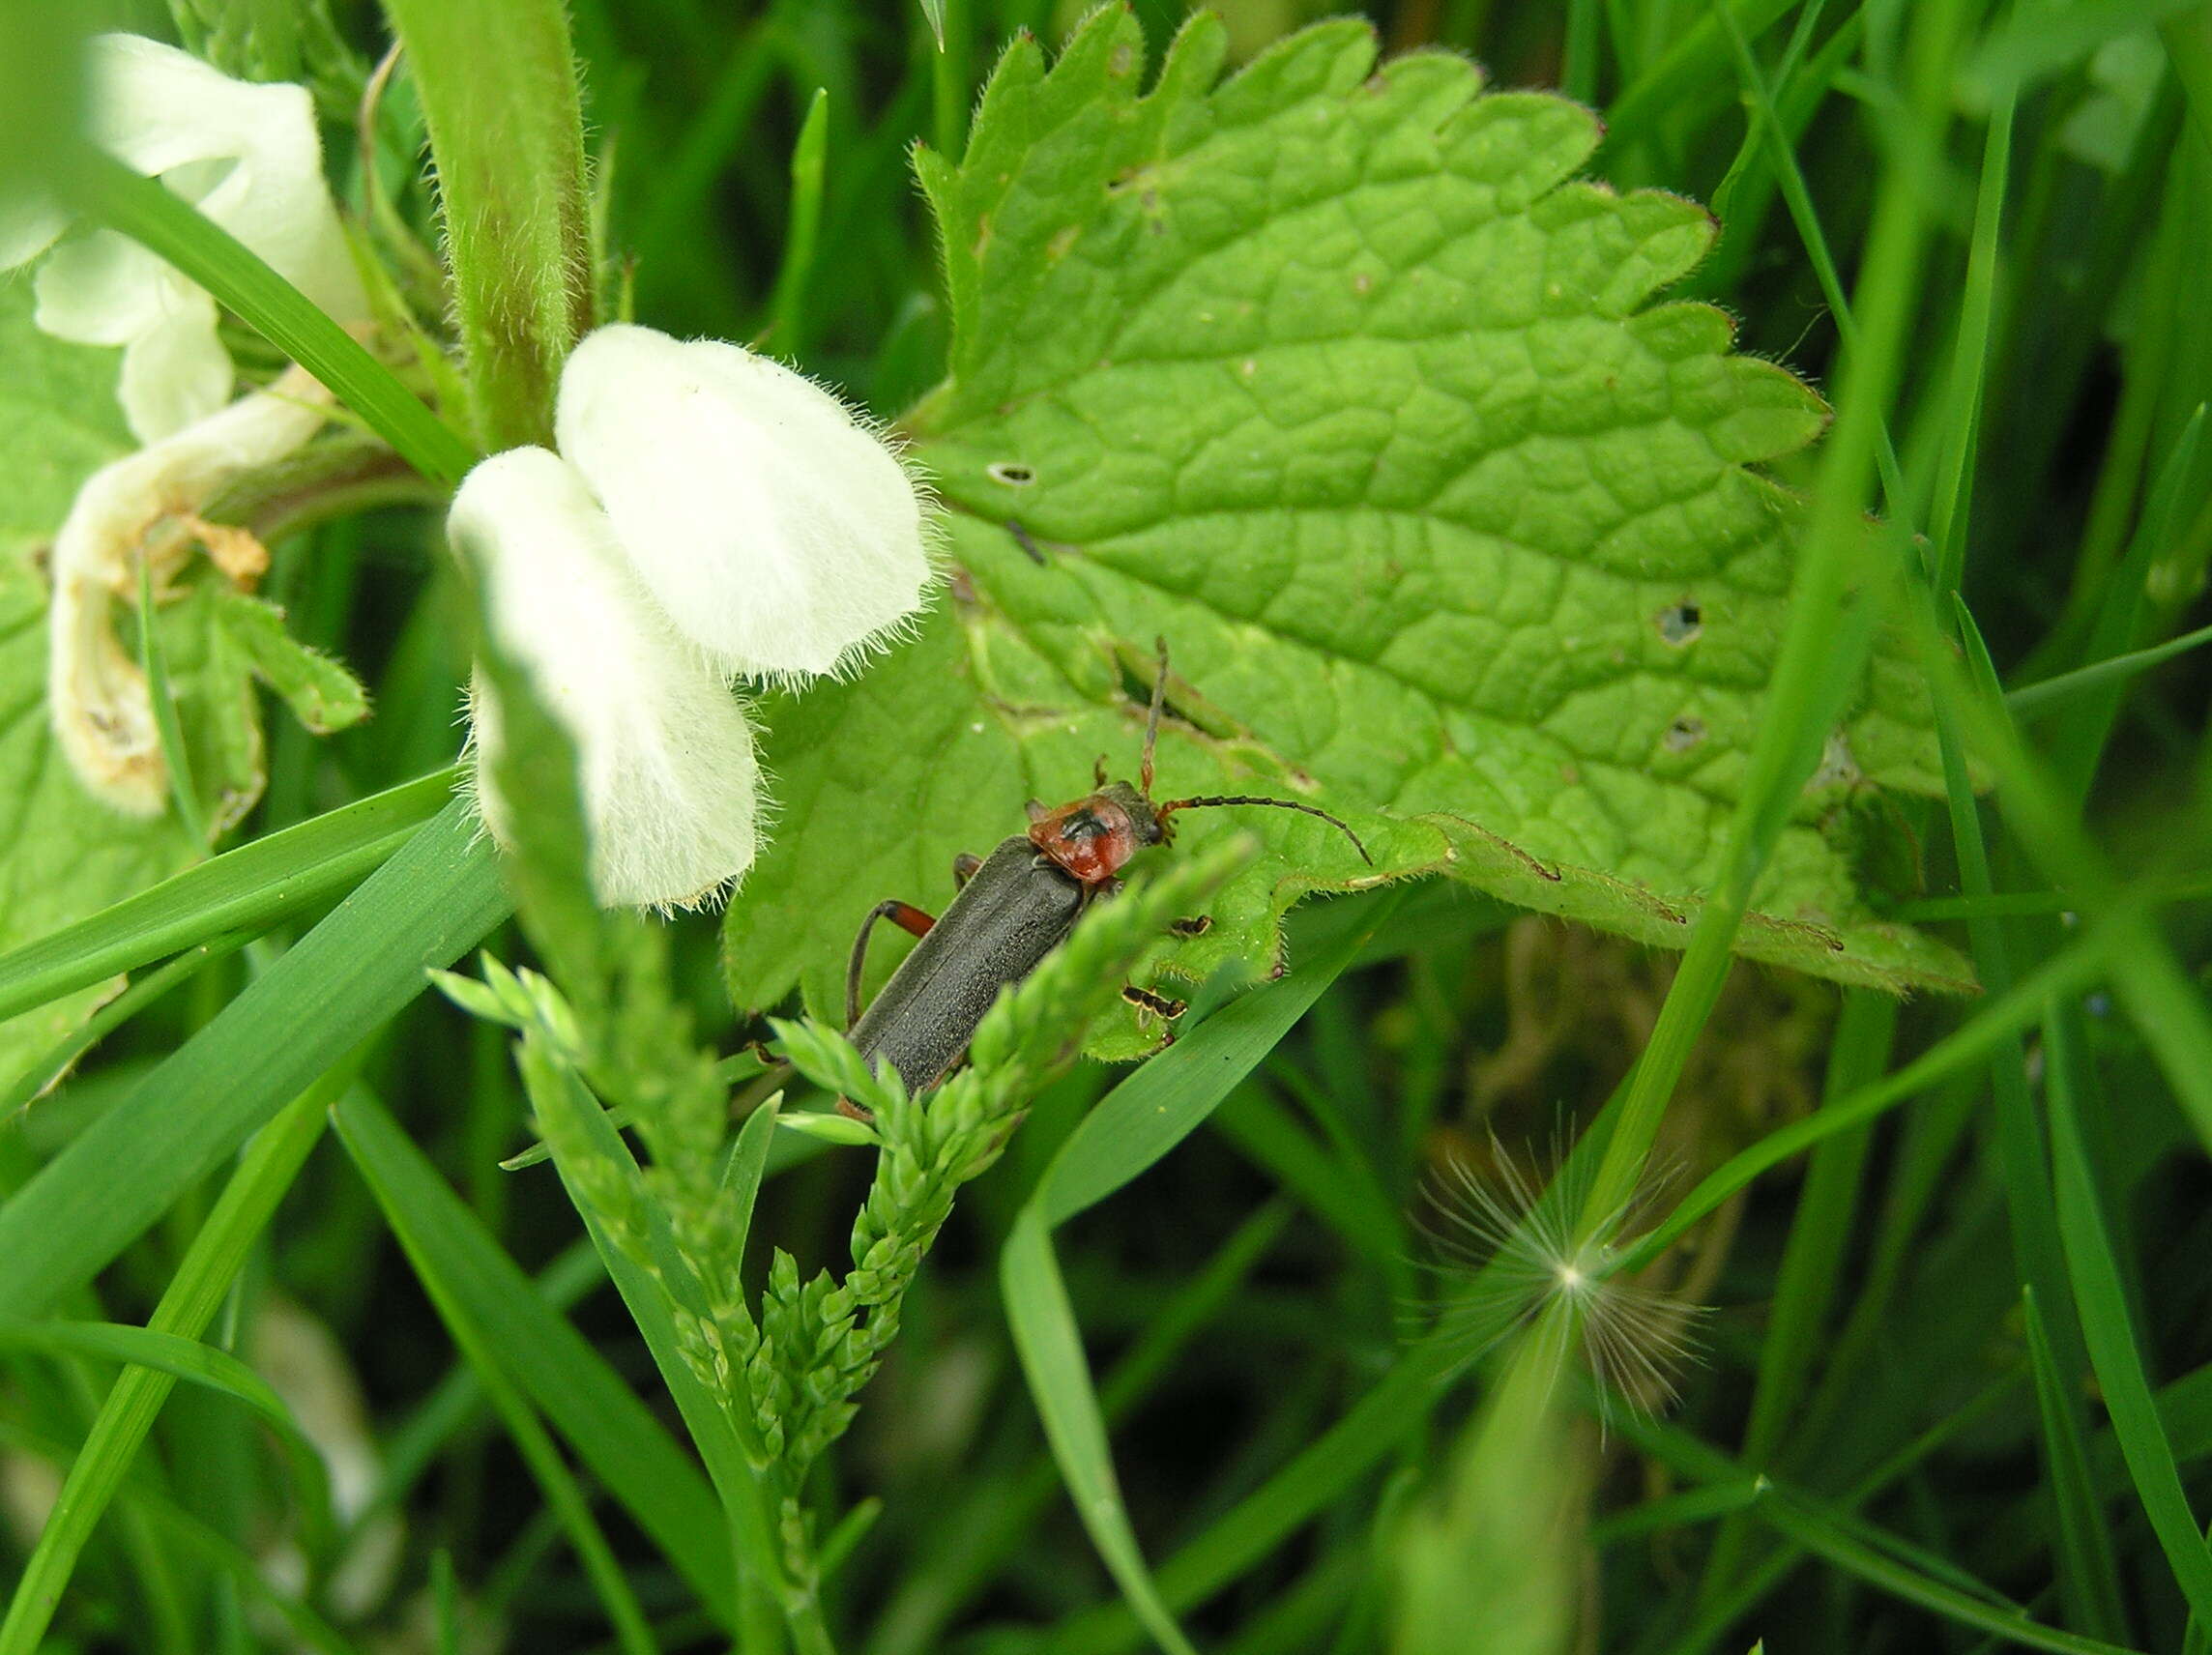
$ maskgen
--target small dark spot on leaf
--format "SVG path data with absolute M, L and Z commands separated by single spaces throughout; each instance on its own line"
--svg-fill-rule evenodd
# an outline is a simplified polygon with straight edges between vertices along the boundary
M 1685 647 L 1702 634 L 1703 621 L 1701 606 L 1687 599 L 1660 610 L 1653 620 L 1663 642 L 1674 648 Z
M 986 475 L 993 480 L 1006 487 L 1025 487 L 1033 482 L 1035 474 L 1030 466 L 1017 462 L 1003 461 L 993 462 L 986 466 Z
M 1663 745 L 1670 751 L 1682 752 L 1696 745 L 1705 737 L 1706 728 L 1703 720 L 1689 715 L 1675 717 L 1663 737 Z

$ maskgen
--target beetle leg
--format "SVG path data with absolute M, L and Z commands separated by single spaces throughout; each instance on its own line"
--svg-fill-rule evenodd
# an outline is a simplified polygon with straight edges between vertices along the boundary
M 852 951 L 848 971 L 846 1002 L 848 1031 L 859 1021 L 860 989 L 870 935 L 877 920 L 888 918 L 917 938 L 926 936 L 936 922 L 932 916 L 916 907 L 894 898 L 877 904 L 862 922 Z
M 1210 930 L 1212 922 L 1209 916 L 1201 915 L 1196 917 L 1180 918 L 1171 921 L 1169 928 L 1172 933 L 1180 938 L 1193 938 L 1205 935 Z
M 1095 757 L 1093 775 L 1095 789 L 1103 790 L 1107 784 L 1108 776 L 1108 757 L 1102 754 Z
M 971 854 L 961 852 L 953 858 L 953 875 L 956 890 L 963 888 L 982 865 L 982 859 Z
M 1135 985 L 1124 985 L 1121 993 L 1123 1000 L 1143 1012 L 1148 1012 L 1171 1021 L 1181 1016 L 1186 1008 L 1184 1002 L 1162 996 Z

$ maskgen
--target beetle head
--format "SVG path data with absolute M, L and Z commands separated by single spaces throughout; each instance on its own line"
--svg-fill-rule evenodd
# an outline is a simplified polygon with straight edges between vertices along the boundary
M 1087 886 L 1105 885 L 1141 849 L 1166 841 L 1167 829 L 1149 799 L 1128 782 L 1114 782 L 1087 797 L 1055 809 L 1033 808 L 1029 837 L 1033 845 L 1073 878 Z

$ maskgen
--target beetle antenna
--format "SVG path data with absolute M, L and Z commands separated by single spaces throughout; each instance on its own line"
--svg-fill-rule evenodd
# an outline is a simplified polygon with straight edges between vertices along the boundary
M 1140 791 L 1143 797 L 1150 798 L 1154 781 L 1154 756 L 1158 727 L 1163 709 L 1169 669 L 1169 656 L 1165 640 L 1162 636 L 1155 639 L 1158 662 L 1158 668 L 1149 709 L 1140 768 Z
M 1346 823 L 1329 813 L 1310 805 L 1277 798 L 1243 796 L 1222 796 L 1218 797 L 1195 797 L 1165 802 L 1155 808 L 1155 817 L 1163 822 L 1174 812 L 1190 808 L 1233 806 L 1264 806 L 1287 809 L 1316 817 L 1333 826 L 1349 838 L 1364 861 L 1373 866 L 1373 859 L 1357 835 Z

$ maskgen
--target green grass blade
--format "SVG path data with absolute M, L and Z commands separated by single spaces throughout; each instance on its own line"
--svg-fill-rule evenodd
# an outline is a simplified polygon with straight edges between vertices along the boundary
M 1164 1564 L 1155 1576 L 1162 1599 L 1178 1610 L 1205 1601 L 1265 1557 L 1412 1436 L 1427 1429 L 1428 1414 L 1448 1380 L 1479 1353 L 1457 1323 L 1423 1334 L 1390 1370 L 1327 1430 Z M 1535 1217 L 1563 1226 L 1616 1127 L 1629 1089 L 1625 1080 L 1571 1150 L 1538 1201 Z M 1091 1655 L 1128 1647 L 1137 1628 L 1125 1605 L 1112 1605 L 1078 1615 L 1053 1633 L 1053 1655 Z M 1486 1297 L 1501 1266 L 1495 1259 L 1465 1289 L 1470 1299 Z
M 133 1365 L 118 1378 L 73 1464 L 59 1496 L 19 1580 L 0 1632 L 0 1655 L 31 1655 L 39 1648 L 86 1541 L 116 1493 L 176 1380 L 164 1371 Z M 326 1108 L 337 1086 L 333 1080 L 302 1093 L 254 1139 L 189 1249 L 148 1323 L 154 1332 L 190 1340 L 202 1333 L 225 1297 L 247 1256 L 323 1131 Z
M 1268 1553 L 1426 1425 L 1428 1412 L 1444 1381 L 1464 1363 L 1460 1352 L 1433 1337 L 1412 1348 L 1386 1375 L 1315 1442 L 1156 1571 L 1156 1582 L 1162 1601 L 1179 1610 L 1207 1600 Z M 1055 1655 L 1103 1655 L 1131 1646 L 1136 1629 L 1125 1607 L 1117 1605 L 1077 1616 L 1055 1631 L 1049 1643 Z
M 803 329 L 810 316 L 805 302 L 822 219 L 827 154 L 829 99 L 828 89 L 817 88 L 794 148 L 790 165 L 791 194 L 783 254 L 771 303 L 769 343 L 780 356 L 802 359 L 806 344 Z
M 2119 1641 L 2127 1637 L 2126 1619 L 2101 1510 L 2082 1446 L 2075 1399 L 2052 1352 L 2043 1319 L 2030 1285 L 2023 1291 L 2023 1328 L 2047 1448 L 2056 1450 L 2048 1462 L 2051 1500 L 2058 1520 L 2059 1577 L 2075 1621 L 2096 1637 Z
M 1720 1484 L 1644 1501 L 1624 1511 L 1590 1524 L 1589 1543 L 1599 1549 L 1657 1533 L 1670 1532 L 1742 1512 L 1766 1494 L 1768 1486 L 1764 1478 L 1755 1477 L 1736 1482 Z
M 2089 1366 L 2080 1328 L 2064 1295 L 2065 1266 L 2052 1208 L 2051 1168 L 2028 1082 L 2024 1047 L 2017 1034 L 1994 1045 L 1989 1062 L 1997 1167 L 2001 1170 L 2018 1286 L 2053 1312 L 2042 1324 L 2059 1379 L 2052 1394 L 2058 1405 L 2038 1410 L 2043 1464 L 2054 1481 L 2085 1453 L 2081 1406 L 2073 1399 Z M 1969 778 L 1956 716 L 1951 708 L 1938 704 L 1937 721 L 1947 804 L 1962 889 L 1967 897 L 1988 897 L 1994 890 L 1980 809 Z M 2116 1599 L 2119 1590 L 2113 1553 L 2101 1525 L 2081 1529 L 2068 1513 L 2061 1517 L 2066 1531 L 2058 1553 L 2068 1566 L 2060 1581 L 2068 1602 L 2085 1606 Z M 1988 988 L 2000 994 L 2013 985 L 2010 940 L 2003 920 L 1984 914 L 1967 921 L 1977 972 Z M 1970 611 L 1954 590 L 1950 595 L 1957 627 L 1969 658 L 1980 667 L 1983 693 L 1994 700 L 1999 692 Z
M 99 152 L 86 152 L 71 170 L 71 187 L 87 214 L 143 245 L 209 292 L 334 392 L 412 466 L 428 478 L 455 483 L 477 457 L 471 445 L 424 405 L 355 339 L 248 248 L 168 189 Z
M 2178 1468 L 2146 1376 L 2076 1110 L 2073 1066 L 2079 1060 L 2064 1017 L 2053 1016 L 2045 1024 L 2050 1121 L 2058 1226 L 2089 1356 L 2136 1491 L 2174 1577 L 2197 1622 L 2212 1626 L 2212 1550 L 2190 1507 Z
M 231 933 L 190 948 L 132 982 L 78 1028 L 68 1033 L 0 1092 L 0 1120 L 8 1120 L 69 1074 L 82 1057 L 112 1031 L 196 975 L 203 969 L 229 957 L 251 940 L 242 933 Z
M 1192 1655 L 1192 1646 L 1158 1595 L 1124 1506 L 1115 1474 L 1105 1424 L 1091 1381 L 1080 1330 L 1060 1273 L 1043 1209 L 1033 1204 L 1019 1217 L 1001 1255 L 1001 1286 L 1023 1372 L 1072 1501 L 1128 1605 L 1160 1647 L 1174 1655 Z
M 1198 1128 L 1241 1079 L 1258 1065 L 1355 956 L 1359 946 L 1385 924 L 1395 904 L 1387 896 L 1382 905 L 1330 904 L 1318 912 L 1313 929 L 1303 943 L 1308 961 L 1281 979 L 1236 1000 L 1116 1087 L 1060 1148 L 1032 1198 L 1048 1229 L 1056 1228 L 1134 1179 Z
M 1963 664 L 1927 605 L 1908 602 L 1903 609 L 1916 653 L 1936 697 L 1940 719 L 1956 718 L 1967 743 L 1989 767 L 2020 846 L 2054 885 L 2081 891 L 2083 912 L 2100 915 L 2118 944 L 2108 955 L 2117 993 L 2201 1141 L 2212 1145 L 2212 1011 L 2191 982 L 2163 933 L 2148 922 L 2137 893 L 2120 880 L 2081 823 L 2074 801 L 2024 745 L 2008 716 L 1979 639 L 1964 612 L 1961 637 L 1969 660 Z M 1874 572 L 1894 581 L 1902 571 L 1883 566 Z
M 1386 1274 L 1394 1273 L 1402 1258 L 1402 1224 L 1372 1178 L 1352 1174 L 1258 1084 L 1240 1087 L 1213 1116 L 1213 1127 L 1298 1200 L 1350 1248 Z
M 1001 1289 L 1025 1378 L 1078 1511 L 1130 1608 L 1163 1647 L 1181 1655 L 1190 1647 L 1157 1594 L 1116 1483 L 1105 1424 L 1050 1238 L 1050 1230 L 1123 1187 L 1198 1128 L 1236 1086 L 1259 1064 L 1388 918 L 1395 900 L 1321 911 L 1307 962 L 1277 981 L 1234 1002 L 1118 1086 L 1075 1130 L 1054 1157 L 1013 1228 L 1001 1259 Z
M 438 1196 L 445 1188 L 428 1167 L 409 1162 L 405 1142 L 381 1109 L 364 1101 L 340 1112 L 339 1133 L 381 1205 L 416 1273 L 545 1497 L 548 1508 L 573 1544 L 626 1655 L 655 1655 L 657 1645 L 625 1575 L 582 1494 L 537 1413 L 509 1376 L 509 1365 L 522 1366 L 515 1349 L 480 1315 L 482 1292 L 471 1292 L 466 1270 L 454 1267 L 453 1235 L 438 1233 Z M 580 1445 L 581 1456 L 591 1465 L 595 1455 Z
M 381 1512 L 402 1509 L 408 1495 L 450 1443 L 481 1418 L 482 1391 L 474 1370 L 458 1358 L 433 1390 L 385 1437 L 380 1480 L 374 1496 L 356 1514 L 348 1527 L 349 1536 Z M 589 1238 L 577 1238 L 536 1276 L 533 1288 L 556 1315 L 564 1313 L 604 1281 L 604 1269 Z
M 426 986 L 424 967 L 449 965 L 504 918 L 509 909 L 492 849 L 468 806 L 456 800 L 422 828 L 348 899 L 0 1207 L 0 1317 L 34 1317 L 93 1278 L 185 1190 Z
M 1786 125 L 1741 28 L 1726 0 L 1713 0 L 1711 19 L 1721 31 L 1757 126 L 1765 128 L 1777 184 L 1831 313 L 1847 357 L 1856 356 L 1862 351 L 1853 310 Z M 1875 458 L 1890 513 L 1901 520 L 1909 517 L 1909 500 L 1886 419 L 1877 419 Z
M 1829 1344 L 1827 1322 L 1845 1261 L 1870 1142 L 1868 1127 L 1828 1138 L 1814 1150 L 1786 1246 L 1764 1337 L 1760 1344 L 1755 1386 L 1741 1451 L 1742 1461 L 1757 1473 L 1774 1463 L 1789 1424 L 1796 1417 L 1819 1352 Z M 1837 1102 L 1877 1080 L 1887 1065 L 1899 1006 L 1889 997 L 1862 990 L 1848 993 L 1830 1049 L 1823 1101 Z M 1749 1524 L 1730 1522 L 1716 1535 L 1699 1589 L 1699 1607 L 1710 1609 L 1746 1561 Z
M 1951 1035 L 1878 1082 L 1751 1145 L 1704 1177 L 1651 1233 L 1624 1251 L 1617 1268 L 1629 1273 L 1646 1266 L 1692 1227 L 1762 1173 L 1840 1131 L 1851 1129 L 1975 1062 L 2036 1020 L 2045 1002 L 2053 995 L 2080 991 L 2105 972 L 2108 956 L 2121 944 L 2121 926 L 2101 926 L 2050 959 L 2004 995 L 1994 998 Z
M 1724 77 L 1729 49 L 1718 22 L 1709 14 L 1680 31 L 1667 50 L 1613 102 L 1605 112 L 1608 148 L 1616 149 L 1641 140 L 1689 98 Z M 1790 9 L 1795 0 L 1733 0 L 1730 18 L 1745 36 L 1755 38 Z
M 2205 407 L 2199 403 L 2173 443 L 2132 540 L 2109 579 L 2085 651 L 2099 666 L 2110 669 L 2139 641 L 2139 618 L 2149 605 L 2144 586 L 2159 556 L 2185 530 L 2205 420 Z M 2052 739 L 2052 762 L 2063 785 L 2077 796 L 2085 795 L 2095 777 L 2123 702 L 2125 670 L 2096 679 L 2093 698 L 2071 709 Z
M 121 1487 L 113 1504 L 120 1515 L 143 1521 L 147 1530 L 208 1567 L 236 1587 L 243 1599 L 262 1603 L 277 1615 L 302 1645 L 333 1655 L 359 1655 L 359 1651 L 306 1602 L 277 1588 L 254 1554 L 141 1482 Z M 18 1455 L 46 1462 L 60 1474 L 69 1471 L 74 1456 L 74 1445 L 59 1442 L 7 1422 L 0 1422 L 0 1445 Z
M 2017 719 L 2046 713 L 2076 696 L 2094 689 L 2109 688 L 2128 679 L 2212 641 L 2212 625 L 2183 634 L 2162 644 L 2110 656 L 2083 667 L 2006 693 L 2006 704 Z
M 239 847 L 0 958 L 0 1020 L 229 932 L 257 933 L 359 880 L 393 855 L 413 831 L 450 802 L 456 771 L 445 769 Z
M 276 1435 L 298 1488 L 301 1504 L 316 1536 L 311 1551 L 326 1551 L 333 1530 L 327 1475 L 321 1454 L 303 1433 L 287 1406 L 265 1379 L 229 1352 L 197 1339 L 151 1326 L 77 1321 L 0 1321 L 0 1350 L 17 1350 L 49 1356 L 83 1356 L 132 1367 L 199 1386 L 245 1406 Z
M 296 1435 L 298 1429 L 287 1408 L 265 1379 L 228 1352 L 190 1337 L 154 1327 L 105 1322 L 12 1321 L 0 1323 L 0 1349 L 24 1350 L 44 1355 L 76 1355 L 145 1368 L 231 1398 L 257 1413 L 276 1431 Z
M 2064 1655 L 2121 1655 L 2124 1646 L 2063 1632 L 2035 1623 L 2021 1607 L 1938 1555 L 1800 1489 L 1769 1481 L 1765 1496 L 1749 1508 L 1780 1534 L 1880 1590 L 1950 1619 L 2018 1644 Z M 1675 1470 L 1703 1483 L 1733 1488 L 1745 1479 L 1745 1470 L 1737 1462 L 1674 1425 L 1631 1414 L 1618 1421 L 1624 1437 Z
M 2065 1633 L 2034 1622 L 2021 1610 L 1993 1603 L 1895 1558 L 1791 1497 L 1776 1497 L 1754 1507 L 1773 1527 L 1816 1554 L 1889 1595 L 2018 1646 L 2052 1651 L 2055 1655 L 2126 1655 L 2126 1646 Z
M 643 1338 L 720 1495 L 732 1537 L 751 1574 L 775 1591 L 786 1584 L 771 1511 L 776 1498 L 751 1467 L 770 1461 L 750 1416 L 750 1396 L 740 1379 L 734 1398 L 712 1393 L 684 1353 L 675 1316 L 687 1311 L 698 1327 L 711 1317 L 704 1289 L 675 1245 L 669 1217 L 639 1176 L 639 1168 L 608 1114 L 576 1074 L 548 1056 L 536 1038 L 525 1038 L 519 1060 L 533 1112 L 547 1134 L 565 1186 Z M 652 1259 L 638 1260 L 610 1236 L 608 1225 L 631 1216 L 601 1212 L 587 1192 L 610 1183 L 628 1198 L 643 1220 Z M 772 1112 L 755 1111 L 770 1118 L 756 1154 L 755 1189 Z
M 781 1093 L 771 1096 L 753 1110 L 739 1132 L 722 1175 L 721 1186 L 731 1205 L 734 1240 L 733 1255 L 742 1259 L 749 1234 L 751 1219 L 766 1171 L 780 1103 Z
M 481 1332 L 486 1349 L 664 1553 L 724 1626 L 735 1624 L 736 1597 L 722 1514 L 704 1478 L 624 1381 L 578 1333 L 537 1293 L 528 1277 L 498 1245 L 383 1108 L 357 1094 L 343 1102 L 334 1116 L 341 1139 L 427 1283 L 434 1279 L 457 1317 Z
M 868 1655 L 924 1655 L 942 1645 L 946 1628 L 1010 1556 L 1020 1553 L 1063 1484 L 1050 1456 L 1038 1458 L 1020 1476 L 975 1484 L 940 1528 L 940 1536 L 877 1618 L 867 1645 Z M 1126 1417 L 1147 1399 L 1192 1339 L 1219 1315 L 1277 1240 L 1295 1209 L 1280 1198 L 1254 1210 L 1198 1274 L 1179 1283 L 1098 1387 L 1099 1405 L 1109 1427 Z

